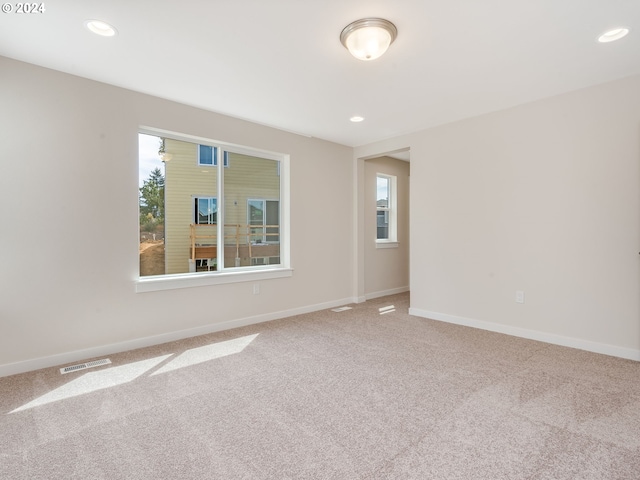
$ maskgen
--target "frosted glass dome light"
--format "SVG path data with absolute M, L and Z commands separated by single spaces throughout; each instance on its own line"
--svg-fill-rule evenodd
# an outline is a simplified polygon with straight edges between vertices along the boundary
M 368 61 L 376 59 L 383 55 L 397 36 L 397 29 L 394 24 L 385 19 L 375 18 L 367 18 L 353 22 L 343 29 L 340 36 L 341 43 L 345 46 L 354 57 L 364 61 Z

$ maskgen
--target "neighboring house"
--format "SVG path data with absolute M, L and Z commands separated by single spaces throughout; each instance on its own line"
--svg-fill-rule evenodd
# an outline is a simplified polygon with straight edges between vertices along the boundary
M 165 164 L 165 270 L 167 274 L 183 273 L 217 269 L 217 248 L 221 243 L 217 237 L 217 227 L 220 209 L 218 189 L 218 160 L 224 159 L 224 262 L 226 267 L 240 267 L 280 263 L 279 241 L 280 207 L 280 173 L 278 161 L 226 151 L 219 147 L 198 144 L 170 139 L 164 139 L 165 158 L 170 158 Z
M 389 239 L 389 202 L 386 198 L 384 199 L 378 199 L 376 203 L 377 210 L 376 211 L 376 224 L 377 230 L 376 239 Z

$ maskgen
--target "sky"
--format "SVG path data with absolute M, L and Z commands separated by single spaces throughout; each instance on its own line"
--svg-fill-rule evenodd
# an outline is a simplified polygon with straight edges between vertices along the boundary
M 139 186 L 142 186 L 144 180 L 148 179 L 151 171 L 156 168 L 160 168 L 164 176 L 164 166 L 159 157 L 158 152 L 160 145 L 160 138 L 155 136 L 144 134 L 139 134 Z

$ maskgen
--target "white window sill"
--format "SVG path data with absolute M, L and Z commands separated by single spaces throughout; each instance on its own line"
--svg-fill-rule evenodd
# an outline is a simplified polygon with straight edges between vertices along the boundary
M 293 273 L 293 269 L 289 268 L 269 268 L 267 269 L 257 269 L 238 271 L 231 271 L 223 273 L 210 273 L 206 272 L 156 276 L 150 277 L 141 277 L 135 283 L 136 293 L 140 293 L 156 291 L 168 290 L 224 284 L 257 281 L 278 278 L 292 277 Z
M 376 241 L 376 248 L 379 249 L 393 248 L 397 248 L 399 247 L 399 243 L 398 242 L 390 241 Z

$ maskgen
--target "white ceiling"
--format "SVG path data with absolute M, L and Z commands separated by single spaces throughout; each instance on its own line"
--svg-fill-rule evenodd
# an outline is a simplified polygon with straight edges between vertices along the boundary
M 356 146 L 635 74 L 640 74 L 640 0 L 194 0 L 187 2 L 148 0 L 58 0 L 44 3 L 46 12 L 34 14 L 0 13 L 0 51 L 1 55 L 275 127 L 352 146 Z M 350 56 L 339 41 L 339 33 L 350 21 L 371 16 L 387 18 L 398 27 L 398 38 L 383 58 L 365 63 Z M 104 39 L 91 33 L 82 25 L 87 18 L 104 20 L 118 28 L 118 36 Z M 595 38 L 607 29 L 622 25 L 629 27 L 632 33 L 618 42 L 599 44 Z M 365 116 L 365 122 L 354 124 L 348 120 L 354 114 Z

